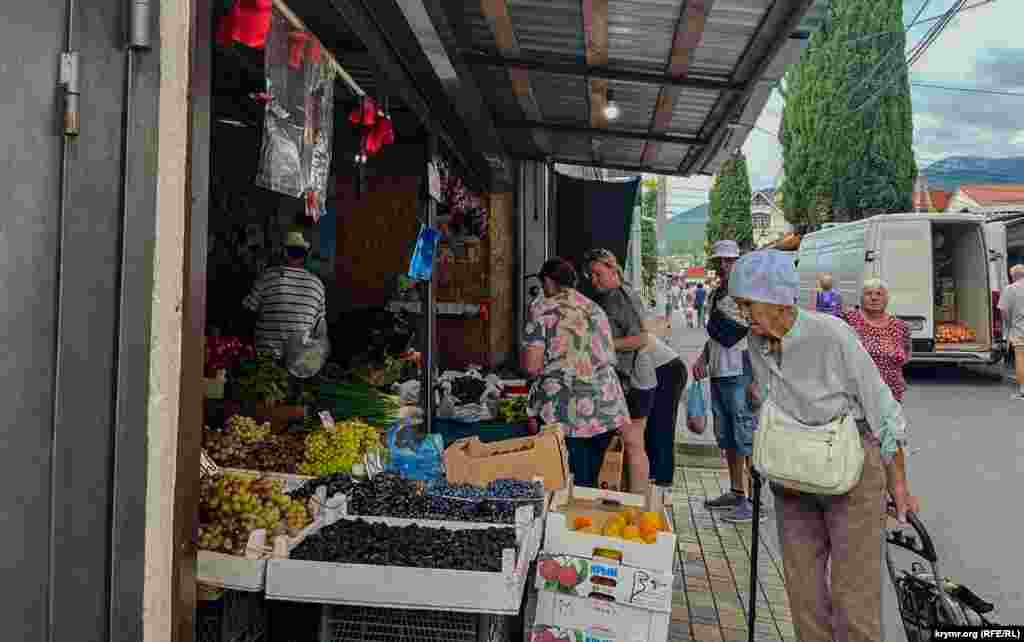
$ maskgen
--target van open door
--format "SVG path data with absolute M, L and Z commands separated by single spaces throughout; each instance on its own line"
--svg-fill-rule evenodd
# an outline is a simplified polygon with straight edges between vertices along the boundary
M 994 221 L 985 224 L 985 230 L 986 242 L 989 254 L 989 281 L 992 292 L 993 317 L 992 321 L 993 331 L 993 348 L 1002 351 L 1005 346 L 1004 333 L 1001 314 L 998 309 L 998 305 L 1003 288 L 1008 284 L 1007 231 L 1007 224 L 1002 221 Z
M 907 322 L 910 328 L 915 351 L 931 352 L 934 348 L 934 279 L 931 220 L 884 220 L 879 223 L 873 236 L 875 250 L 865 257 L 871 266 L 869 273 L 884 280 L 889 290 L 889 313 Z

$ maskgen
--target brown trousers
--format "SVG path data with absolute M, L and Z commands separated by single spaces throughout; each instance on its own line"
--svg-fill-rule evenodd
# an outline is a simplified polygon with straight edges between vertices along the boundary
M 797 641 L 802 642 L 879 642 L 882 638 L 882 537 L 885 521 L 884 503 L 886 488 L 886 479 L 878 445 L 862 437 L 865 453 L 864 468 L 861 481 L 846 495 L 832 497 L 789 492 L 773 484 L 779 539 L 781 544 L 786 584 Z M 829 560 L 831 564 L 830 579 L 826 570 Z

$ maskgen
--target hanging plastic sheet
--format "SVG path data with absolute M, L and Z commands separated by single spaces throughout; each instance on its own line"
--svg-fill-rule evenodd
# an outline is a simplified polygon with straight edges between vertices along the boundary
M 310 33 L 295 27 L 276 9 L 272 14 L 270 29 L 266 37 L 265 68 L 268 101 L 266 107 L 263 143 L 256 183 L 262 187 L 297 198 L 303 198 L 307 215 L 316 221 L 323 215 L 331 161 L 333 129 L 334 73 L 327 64 L 319 41 Z

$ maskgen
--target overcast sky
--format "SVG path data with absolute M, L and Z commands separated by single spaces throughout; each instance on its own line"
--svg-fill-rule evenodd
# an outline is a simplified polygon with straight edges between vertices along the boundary
M 1024 93 L 1024 0 L 995 0 L 990 3 L 957 15 L 926 53 L 911 69 L 911 81 Z M 1024 96 L 1004 96 L 964 93 L 912 86 L 915 150 L 920 168 L 947 156 L 966 155 L 997 157 L 1024 156 Z M 778 131 L 782 108 L 781 96 L 773 94 L 757 122 L 759 128 L 751 131 L 744 147 L 754 189 L 774 186 L 781 175 L 781 150 L 777 139 L 761 130 Z M 670 211 L 704 204 L 711 178 L 701 177 L 671 180 L 674 191 Z M 908 23 L 926 1 L 923 18 L 939 14 L 955 4 L 955 0 L 904 0 L 904 22 Z M 908 37 L 908 48 L 917 43 L 932 22 L 912 29 Z M 980 0 L 968 0 L 969 5 Z

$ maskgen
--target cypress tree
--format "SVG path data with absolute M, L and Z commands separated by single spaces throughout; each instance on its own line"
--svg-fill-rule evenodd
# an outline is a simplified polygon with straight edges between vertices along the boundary
M 724 163 L 716 177 L 710 196 L 709 221 L 706 230 L 706 238 L 708 249 L 714 242 L 724 239 L 731 239 L 737 241 L 741 248 L 750 249 L 753 244 L 753 234 L 751 214 L 751 199 L 752 195 L 746 161 L 741 153 Z
M 911 208 L 913 186 L 917 173 L 912 148 L 912 113 L 905 57 L 906 40 L 901 0 L 833 0 L 825 26 L 814 34 L 799 63 L 787 72 L 781 141 L 786 175 L 785 213 L 790 223 L 815 227 L 828 220 L 855 220 L 881 212 L 907 211 Z

